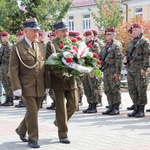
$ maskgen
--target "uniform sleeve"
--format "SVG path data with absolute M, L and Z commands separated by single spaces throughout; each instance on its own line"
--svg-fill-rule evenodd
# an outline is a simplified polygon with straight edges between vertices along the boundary
M 145 70 L 145 71 L 149 68 L 150 64 L 149 60 L 150 62 L 149 58 L 150 60 L 150 42 L 147 40 L 146 40 L 143 46 L 144 47 L 143 54 L 143 70 Z
M 14 91 L 18 89 L 21 89 L 21 86 L 20 81 L 18 76 L 19 72 L 19 59 L 17 55 L 15 46 L 12 46 L 12 50 L 10 52 L 10 60 L 9 64 L 10 76 L 13 92 Z
M 116 45 L 114 50 L 115 54 L 115 62 L 116 72 L 117 74 L 121 74 L 122 66 L 122 46 L 117 44 Z

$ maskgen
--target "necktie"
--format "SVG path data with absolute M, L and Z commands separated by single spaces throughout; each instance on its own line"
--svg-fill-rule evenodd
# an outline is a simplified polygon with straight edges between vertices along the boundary
M 34 51 L 34 43 L 32 41 L 31 46 L 32 44 L 32 48 Z

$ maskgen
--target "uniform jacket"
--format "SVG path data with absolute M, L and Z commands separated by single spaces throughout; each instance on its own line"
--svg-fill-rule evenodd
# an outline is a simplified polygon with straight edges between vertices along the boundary
M 59 74 L 54 72 L 55 71 L 51 69 L 50 66 L 45 66 L 48 68 L 45 70 L 49 70 L 50 75 L 50 79 L 49 86 L 47 81 L 46 86 L 47 87 L 48 87 L 55 90 L 68 90 L 77 88 L 77 85 L 75 80 L 74 77 L 69 77 L 68 79 L 64 79 L 63 74 Z M 59 38 L 57 36 L 57 38 L 52 41 L 54 42 L 49 42 L 47 43 L 46 52 L 46 58 L 48 58 L 50 54 L 52 54 L 54 52 L 59 52 L 58 50 L 60 43 L 61 43 Z
M 40 97 L 44 96 L 44 89 L 45 91 L 44 82 L 44 70 L 45 52 L 43 46 L 40 42 L 36 42 L 35 45 L 35 50 L 32 49 L 27 43 L 24 38 L 15 45 L 12 48 L 10 60 L 10 70 L 11 80 L 13 91 L 17 90 L 18 89 L 22 89 L 22 95 L 25 96 L 33 96 Z M 29 66 L 33 66 L 36 62 L 36 67 L 35 67 L 31 69 L 28 68 L 22 64 L 17 54 L 16 50 L 16 46 L 17 46 L 20 56 L 22 60 L 25 64 Z
M 106 66 L 104 69 L 105 70 L 110 68 L 114 68 L 115 72 L 115 73 L 120 74 L 122 69 L 122 47 L 121 43 L 116 40 L 113 40 L 111 46 L 110 45 L 108 49 L 106 44 L 102 49 L 100 56 L 100 58 L 102 61 L 105 55 L 105 52 L 108 51 L 107 55 L 106 56 L 104 61 Z
M 0 63 L 3 64 L 7 64 L 8 66 L 10 57 L 11 46 L 13 46 L 8 42 L 7 41 L 6 45 L 2 45 L 0 48 Z
M 150 47 L 149 40 L 144 37 L 142 37 L 139 41 L 139 42 L 134 50 L 132 54 L 132 57 L 129 63 L 129 65 L 127 65 L 127 70 L 130 72 L 137 72 L 137 70 L 141 71 L 139 70 L 144 69 L 146 71 L 149 67 L 149 63 Z M 137 41 L 132 39 L 128 45 L 127 50 L 127 56 L 128 54 Z

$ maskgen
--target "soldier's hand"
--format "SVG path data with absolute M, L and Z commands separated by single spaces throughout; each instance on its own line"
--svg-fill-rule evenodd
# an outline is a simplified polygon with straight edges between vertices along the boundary
M 141 70 L 141 75 L 144 79 L 146 76 L 146 71 L 142 69 Z
M 7 75 L 7 77 L 10 77 L 10 72 L 8 72 Z
M 115 80 L 116 81 L 118 81 L 120 77 L 120 74 L 115 73 L 113 77 Z

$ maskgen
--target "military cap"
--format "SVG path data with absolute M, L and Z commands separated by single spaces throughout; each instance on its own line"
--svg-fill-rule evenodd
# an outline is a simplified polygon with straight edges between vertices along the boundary
M 39 32 L 38 35 L 40 36 L 44 36 L 44 33 L 43 32 Z
M 10 34 L 7 32 L 1 32 L 1 36 L 8 36 Z
M 106 28 L 105 30 L 105 34 L 108 32 L 116 32 L 115 28 Z
M 98 36 L 98 32 L 96 30 L 92 30 L 93 33 L 95 37 L 97 34 Z
M 16 36 L 23 35 L 24 35 L 24 31 L 18 31 L 16 34 Z
M 56 36 L 56 33 L 54 32 L 50 32 L 48 35 L 48 37 L 52 36 Z
M 71 36 L 75 37 L 80 35 L 80 33 L 79 32 L 71 31 L 73 32 L 69 32 L 69 36 Z
M 132 25 L 132 29 L 135 28 L 142 28 L 143 26 L 141 24 L 135 23 Z
M 36 29 L 40 29 L 40 27 L 36 19 L 37 18 L 31 18 L 33 19 L 28 19 L 28 20 L 24 22 L 23 26 L 25 27 L 23 28 Z
M 93 34 L 92 30 L 88 30 L 82 34 L 84 35 L 82 36 L 86 36 L 91 35 Z
M 69 27 L 65 20 L 63 19 L 60 20 L 56 23 L 54 25 L 54 29 L 56 30 L 60 30 L 69 29 Z

